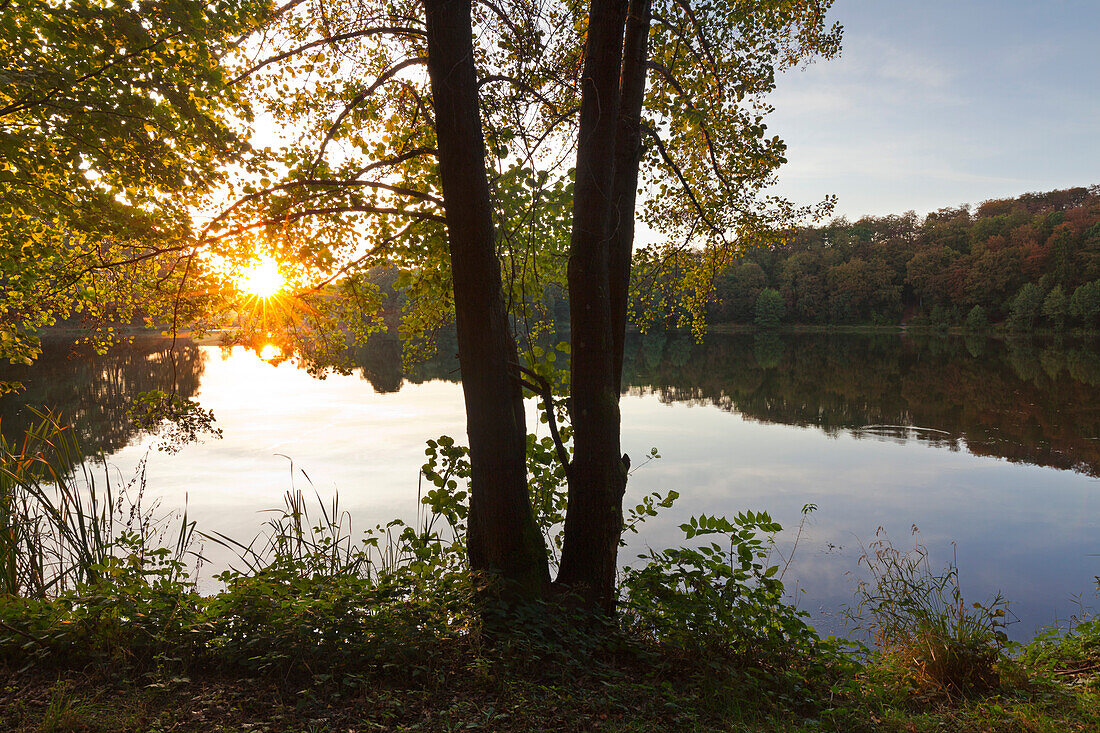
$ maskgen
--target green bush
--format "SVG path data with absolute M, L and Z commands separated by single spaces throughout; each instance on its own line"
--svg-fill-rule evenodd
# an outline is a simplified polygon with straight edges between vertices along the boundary
M 1077 287 L 1070 300 L 1069 311 L 1073 318 L 1081 325 L 1087 328 L 1097 328 L 1100 324 L 1100 280 L 1096 280 Z
M 1010 330 L 1019 331 L 1032 329 L 1037 323 L 1043 307 L 1044 299 L 1042 290 L 1036 284 L 1026 283 L 1012 300 L 1007 325 Z
M 968 332 L 979 333 L 989 330 L 989 320 L 985 309 L 979 305 L 975 305 L 968 314 L 965 320 L 965 327 Z
M 1055 285 L 1047 295 L 1043 302 L 1042 309 L 1042 315 L 1047 324 L 1056 330 L 1060 330 L 1064 328 L 1069 309 L 1068 299 L 1060 285 Z
M 625 626 L 640 637 L 700 654 L 773 666 L 792 655 L 807 654 L 816 650 L 819 639 L 802 614 L 784 601 L 778 565 L 768 565 L 770 537 L 782 528 L 765 513 L 742 512 L 733 519 L 701 515 L 680 526 L 688 540 L 705 537 L 721 540 L 638 555 L 647 562 L 642 568 L 626 568 L 621 587 L 621 606 Z
M 1029 666 L 1056 673 L 1062 676 L 1075 676 L 1080 674 L 1084 680 L 1088 680 L 1094 688 L 1100 689 L 1100 675 L 1094 674 L 1100 666 L 1100 617 L 1092 615 L 1083 618 L 1070 628 L 1053 627 L 1039 634 L 1023 648 L 1020 659 Z

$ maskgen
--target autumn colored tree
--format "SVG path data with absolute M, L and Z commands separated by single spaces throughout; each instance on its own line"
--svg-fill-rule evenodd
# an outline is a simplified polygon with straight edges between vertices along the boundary
M 1070 295 L 1095 278 L 1100 269 L 1100 186 L 986 202 L 972 216 L 966 207 L 935 212 L 921 221 L 913 215 L 863 218 L 854 223 L 838 219 L 825 226 L 801 228 L 783 244 L 745 254 L 743 258 L 719 271 L 709 313 L 714 318 L 748 323 L 752 318 L 733 313 L 726 305 L 757 295 L 764 286 L 781 290 L 792 320 L 798 323 L 895 322 L 904 308 L 923 316 L 914 323 L 937 323 L 944 327 L 960 322 L 962 314 L 980 307 L 988 319 L 998 321 L 1010 316 L 1015 296 L 1027 282 L 1041 289 L 1051 308 L 1044 323 L 1061 329 L 1068 321 L 1057 314 L 1064 311 L 1076 320 Z M 743 282 L 736 273 L 757 263 L 767 264 L 758 270 L 764 281 Z

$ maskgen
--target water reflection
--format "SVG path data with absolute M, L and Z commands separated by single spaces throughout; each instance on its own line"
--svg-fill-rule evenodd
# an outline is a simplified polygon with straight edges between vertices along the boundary
M 816 427 L 833 436 L 845 432 L 860 436 L 919 441 L 938 446 L 1023 463 L 1069 469 L 1100 477 L 1100 352 L 1093 343 L 971 338 L 832 335 L 712 335 L 699 345 L 687 337 L 656 334 L 634 339 L 626 364 L 628 391 L 634 395 L 656 394 L 661 401 L 712 405 L 763 422 Z
M 711 334 L 701 344 L 682 334 L 653 334 L 628 338 L 623 377 L 628 395 L 656 395 L 661 402 L 711 405 L 757 421 L 817 428 L 832 436 L 842 433 L 884 440 L 917 441 L 939 447 L 1100 476 L 1100 350 L 1095 343 L 969 338 L 802 334 L 789 335 Z M 27 390 L 0 398 L 0 428 L 9 440 L 19 438 L 33 417 L 27 406 L 59 409 L 75 426 L 90 454 L 113 453 L 141 437 L 125 413 L 134 394 L 154 389 L 171 390 L 173 378 L 169 341 L 150 336 L 99 355 L 66 341 L 46 341 L 41 359 L 32 367 L 0 367 L 0 379 L 20 380 Z M 432 380 L 459 381 L 454 332 L 444 331 L 425 360 L 409 361 L 396 337 L 382 333 L 348 352 L 348 367 L 380 394 L 397 393 L 405 383 L 420 384 Z M 175 386 L 188 399 L 198 391 L 204 370 L 204 354 L 195 343 L 182 339 L 176 346 Z
M 678 526 L 690 516 L 765 509 L 787 528 L 798 527 L 800 507 L 811 502 L 821 507 L 808 525 L 788 579 L 821 629 L 840 631 L 829 615 L 851 599 L 860 547 L 883 524 L 905 545 L 911 525 L 919 525 L 938 565 L 956 552 L 966 572 L 966 597 L 981 600 L 1002 589 L 1023 622 L 1009 632 L 1019 639 L 1076 608 L 1068 600 L 1076 594 L 1091 603 L 1098 537 L 1095 478 L 1100 470 L 1100 354 L 1093 343 L 841 335 L 790 335 L 766 337 L 714 334 L 701 344 L 681 336 L 653 335 L 628 339 L 623 407 L 623 449 L 636 456 L 656 445 L 665 457 L 631 476 L 630 498 L 674 488 L 683 494 L 677 505 L 648 524 L 621 556 L 628 563 L 645 545 L 668 548 L 683 541 Z M 104 451 L 125 478 L 147 459 L 151 487 L 166 509 L 184 507 L 202 528 L 247 540 L 295 480 L 328 496 L 335 489 L 359 528 L 416 512 L 418 474 L 426 438 L 464 433 L 465 420 L 452 335 L 442 336 L 431 358 L 409 367 L 395 338 L 382 336 L 349 354 L 348 375 L 316 380 L 287 360 L 273 365 L 241 346 L 224 349 L 181 342 L 176 353 L 179 392 L 214 411 L 226 438 L 188 447 L 174 456 L 147 451 L 154 441 L 138 434 L 125 418 L 129 400 L 136 392 L 172 386 L 167 341 L 143 340 L 101 357 L 52 343 L 39 363 L 30 369 L 0 370 L 0 379 L 21 379 L 28 391 L 0 398 L 1 428 L 12 438 L 28 423 L 25 403 L 50 406 L 69 415 L 91 449 Z M 534 401 L 529 401 L 529 426 L 539 430 Z M 777 541 L 787 550 L 793 537 L 789 532 Z M 1006 457 L 1012 464 L 969 455 Z
M 0 429 L 8 441 L 19 440 L 35 417 L 30 408 L 48 408 L 60 412 L 64 420 L 73 425 L 87 455 L 111 454 L 135 442 L 141 433 L 126 414 L 136 393 L 154 390 L 171 391 L 174 383 L 178 394 L 186 400 L 194 396 L 203 377 L 205 355 L 192 341 L 184 340 L 177 342 L 173 359 L 170 339 L 152 336 L 137 338 L 131 344 L 123 344 L 101 355 L 68 339 L 48 339 L 43 341 L 42 355 L 33 366 L 0 365 L 0 380 L 20 381 L 26 387 L 21 393 L 0 397 Z

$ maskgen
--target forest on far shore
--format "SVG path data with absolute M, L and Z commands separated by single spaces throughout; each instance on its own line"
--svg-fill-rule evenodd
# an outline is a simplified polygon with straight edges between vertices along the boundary
M 1000 322 L 1009 330 L 1100 328 L 1100 185 L 1021 195 L 1017 198 L 985 201 L 972 211 L 968 205 L 942 209 L 921 219 L 913 212 L 882 217 L 865 217 L 853 222 L 839 218 L 824 226 L 802 228 L 783 246 L 752 249 L 717 274 L 707 306 L 708 322 L 773 326 L 781 324 L 911 325 L 938 328 L 962 327 L 978 331 Z

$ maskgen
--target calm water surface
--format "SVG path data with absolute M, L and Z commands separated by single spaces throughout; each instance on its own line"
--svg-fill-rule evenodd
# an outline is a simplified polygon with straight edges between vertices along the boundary
M 702 345 L 674 335 L 633 338 L 628 345 L 622 443 L 637 465 L 653 445 L 663 456 L 632 474 L 627 497 L 675 488 L 682 496 L 676 506 L 648 524 L 621 557 L 625 563 L 641 551 L 680 543 L 679 524 L 689 516 L 765 509 L 788 529 L 777 540 L 787 553 L 804 504 L 815 503 L 785 581 L 821 630 L 840 632 L 837 610 L 852 601 L 862 551 L 881 527 L 899 547 L 912 547 L 916 527 L 937 569 L 957 555 L 966 599 L 984 600 L 1000 589 L 1011 601 L 1016 639 L 1095 604 L 1100 549 L 1100 349 L 1096 343 L 842 335 L 712 335 Z M 185 505 L 200 527 L 247 539 L 292 485 L 338 496 L 360 529 L 396 516 L 415 516 L 418 472 L 428 437 L 465 434 L 462 398 L 451 351 L 403 374 L 398 344 L 384 339 L 357 353 L 354 373 L 316 380 L 287 360 L 275 366 L 240 347 L 229 350 L 187 343 L 177 349 L 178 390 L 214 411 L 225 438 L 185 447 L 175 456 L 154 450 L 155 437 L 137 432 L 126 419 L 127 398 L 136 392 L 171 387 L 167 342 L 150 338 L 99 357 L 53 342 L 33 369 L 6 369 L 0 377 L 22 379 L 27 391 L 0 399 L 0 429 L 11 438 L 28 423 L 27 404 L 59 408 L 77 427 L 89 452 L 103 451 L 120 477 L 129 478 L 146 457 L 147 497 L 159 499 L 165 510 Z

